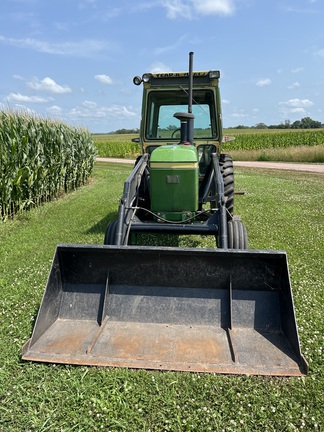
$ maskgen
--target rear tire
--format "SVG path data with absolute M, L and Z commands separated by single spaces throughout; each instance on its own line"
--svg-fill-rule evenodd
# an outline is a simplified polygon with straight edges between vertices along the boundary
M 220 154 L 219 162 L 224 184 L 224 194 L 227 199 L 226 204 L 226 208 L 230 215 L 233 215 L 234 209 L 234 169 L 232 157 L 228 154 Z
M 239 220 L 232 220 L 228 221 L 228 248 L 231 249 L 248 249 L 248 244 L 247 231 L 245 226 L 243 222 Z
M 117 220 L 112 220 L 108 225 L 105 233 L 104 242 L 105 245 L 115 245 L 116 243 L 116 236 Z

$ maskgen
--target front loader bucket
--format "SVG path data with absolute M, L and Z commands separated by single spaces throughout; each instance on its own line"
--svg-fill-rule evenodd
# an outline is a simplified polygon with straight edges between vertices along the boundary
M 301 375 L 307 373 L 307 364 L 300 351 L 286 256 L 285 252 L 273 251 L 194 249 L 119 246 L 59 245 L 56 251 L 51 271 L 32 336 L 24 346 L 22 359 L 26 360 L 57 363 L 155 369 L 243 374 L 280 375 Z

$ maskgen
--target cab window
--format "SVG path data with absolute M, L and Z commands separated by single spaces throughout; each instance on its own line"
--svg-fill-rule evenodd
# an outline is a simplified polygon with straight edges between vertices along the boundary
M 148 98 L 148 106 L 146 124 L 146 139 L 171 140 L 179 141 L 180 135 L 180 123 L 173 115 L 177 112 L 187 112 L 188 100 L 188 96 L 186 90 L 150 91 Z M 217 134 L 215 121 L 214 102 L 214 93 L 210 90 L 193 90 L 193 97 L 192 112 L 195 116 L 194 125 L 194 138 L 198 138 L 213 139 L 217 138 Z

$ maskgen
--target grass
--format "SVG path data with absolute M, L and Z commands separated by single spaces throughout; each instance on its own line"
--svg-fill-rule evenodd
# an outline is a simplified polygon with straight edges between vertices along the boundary
M 287 250 L 289 260 L 296 313 L 302 350 L 310 365 L 308 377 L 292 378 L 217 375 L 83 367 L 29 363 L 20 361 L 21 347 L 30 335 L 45 286 L 56 243 L 87 243 L 102 244 L 105 228 L 109 220 L 116 218 L 118 203 L 123 187 L 123 182 L 130 172 L 130 166 L 96 163 L 92 183 L 56 201 L 48 203 L 0 226 L 0 431 L 7 431 L 165 431 L 320 431 L 324 427 L 322 407 L 323 397 L 323 375 L 322 352 L 324 330 L 322 312 L 324 303 L 322 266 L 323 260 L 323 176 L 319 174 L 273 171 L 255 171 L 245 168 L 236 169 L 236 188 L 247 191 L 244 196 L 236 196 L 235 214 L 240 214 L 248 228 L 250 248 Z M 191 245 L 190 240 L 183 239 L 183 245 Z

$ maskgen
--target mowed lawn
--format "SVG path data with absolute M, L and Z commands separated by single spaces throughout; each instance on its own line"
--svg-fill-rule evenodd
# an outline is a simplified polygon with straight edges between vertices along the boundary
M 239 376 L 136 370 L 28 363 L 20 360 L 22 346 L 30 336 L 44 290 L 56 244 L 61 243 L 102 244 L 107 223 L 116 217 L 124 182 L 132 166 L 96 163 L 93 177 L 88 185 L 64 197 L 0 225 L 0 431 L 177 431 L 323 431 L 323 341 L 324 329 L 323 320 L 324 292 L 323 271 L 323 233 L 324 219 L 323 174 L 256 170 L 241 168 L 236 170 L 236 189 L 245 191 L 245 195 L 235 196 L 235 214 L 240 214 L 247 227 L 250 248 L 287 250 L 298 326 L 302 349 L 310 367 L 307 377 L 293 378 Z M 191 245 L 191 240 L 184 238 L 181 246 Z M 205 246 L 203 238 L 200 245 Z

